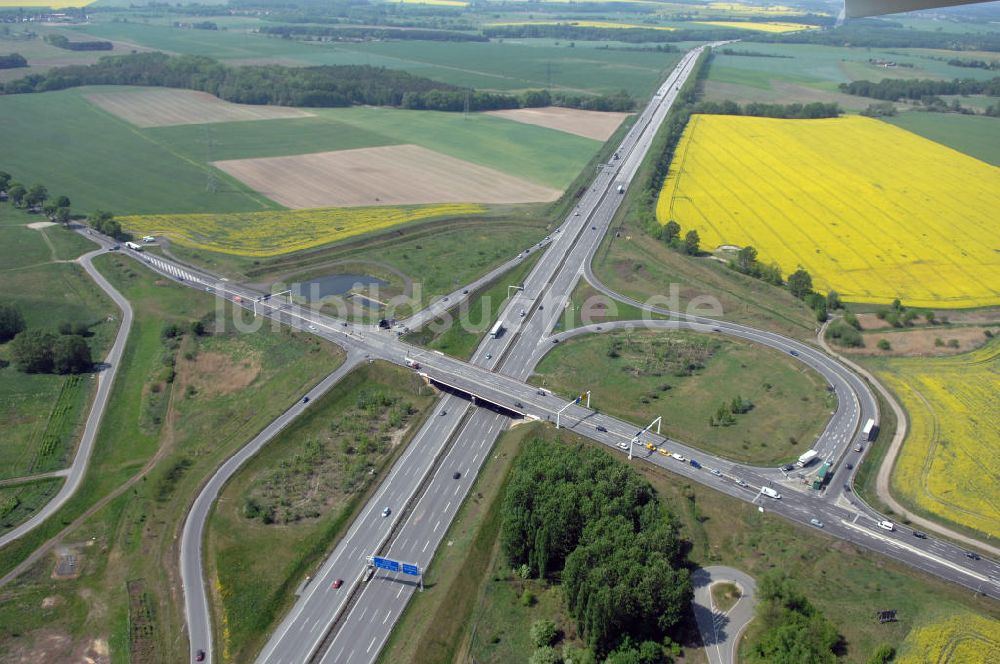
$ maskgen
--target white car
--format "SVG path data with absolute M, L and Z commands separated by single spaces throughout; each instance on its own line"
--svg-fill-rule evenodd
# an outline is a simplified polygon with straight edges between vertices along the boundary
M 718 469 L 710 468 L 708 469 L 710 473 L 716 476 L 722 476 L 721 472 Z
M 811 525 L 812 525 L 819 528 L 823 528 L 824 526 L 823 522 L 818 519 L 814 518 L 813 517 L 810 521 Z
M 382 516 L 384 517 L 388 517 L 391 513 L 391 509 L 389 507 L 385 507 L 382 512 Z
M 308 327 L 309 330 L 314 331 L 317 329 L 316 326 L 310 324 Z
M 878 522 L 878 527 L 885 530 L 890 531 L 894 531 L 895 529 L 893 522 L 887 520 L 883 520 Z
M 624 450 L 628 450 L 629 448 L 629 443 L 624 441 L 621 441 L 617 443 L 618 447 Z
M 780 500 L 782 495 L 775 490 L 769 487 L 765 487 L 761 487 L 760 492 L 761 494 L 769 497 L 776 500 Z
M 683 462 L 687 461 L 685 457 L 677 453 L 671 453 L 671 457 L 678 461 Z

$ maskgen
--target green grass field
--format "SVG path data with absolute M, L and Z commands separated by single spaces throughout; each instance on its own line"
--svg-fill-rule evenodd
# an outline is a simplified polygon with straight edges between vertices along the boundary
M 845 640 L 841 661 L 862 664 L 879 645 L 888 644 L 899 648 L 917 628 L 932 625 L 949 616 L 972 612 L 993 620 L 1000 616 L 996 605 L 852 545 L 830 539 L 817 530 L 791 524 L 778 517 L 759 514 L 755 507 L 641 463 L 637 468 L 654 485 L 663 503 L 676 515 L 684 538 L 691 544 L 689 557 L 695 565 L 731 565 L 759 579 L 764 573 L 781 570 L 836 627 Z M 435 584 L 413 600 L 379 661 L 437 663 L 468 659 L 486 663 L 526 661 L 533 649 L 527 641 L 530 626 L 537 619 L 551 619 L 559 626 L 572 626 L 572 620 L 566 614 L 557 588 L 516 579 L 498 551 L 494 502 L 486 505 L 467 503 L 463 508 L 470 516 L 457 522 L 464 547 L 437 555 L 428 574 Z M 540 436 L 554 444 L 576 444 L 581 440 L 570 432 L 555 432 L 538 424 L 508 432 L 495 449 L 516 450 L 517 439 Z M 707 662 L 689 615 L 683 642 L 685 662 Z M 897 608 L 900 621 L 881 625 L 870 616 L 883 605 Z M 536 593 L 535 605 L 525 608 L 520 599 L 525 588 Z M 748 633 L 750 640 L 756 636 L 752 622 Z M 495 492 L 483 491 L 485 501 Z M 450 594 L 454 588 L 462 591 L 457 597 Z
M 436 320 L 429 323 L 421 330 L 408 335 L 407 340 L 448 354 L 461 359 L 469 359 L 506 304 L 510 285 L 521 285 L 542 254 L 536 252 L 519 265 L 503 275 L 491 285 L 479 293 L 471 294 L 468 306 L 449 310 L 450 318 L 446 321 Z
M 50 557 L 6 589 L 13 593 L 0 611 L 0 658 L 27 648 L 29 661 L 39 659 L 29 654 L 53 632 L 66 637 L 76 646 L 98 636 L 107 640 L 114 661 L 128 661 L 127 650 L 143 652 L 144 661 L 176 661 L 186 656 L 181 609 L 174 592 L 179 585 L 175 538 L 195 490 L 213 469 L 341 361 L 342 354 L 312 337 L 266 326 L 254 333 L 235 333 L 231 322 L 220 335 L 194 338 L 187 334 L 176 348 L 160 338 L 165 323 L 183 324 L 213 314 L 215 298 L 160 280 L 125 257 L 100 257 L 98 266 L 135 306 L 136 318 L 91 461 L 91 469 L 77 494 L 57 515 L 27 536 L 0 552 L 0 569 L 7 570 L 97 502 L 115 491 L 125 489 L 67 535 L 67 543 L 94 541 L 94 549 L 80 548 L 82 577 L 73 581 L 49 581 Z M 128 632 L 129 606 L 126 584 L 138 580 L 155 619 L 141 640 L 131 639 Z M 38 611 L 42 596 L 62 598 L 53 610 Z M 142 480 L 126 484 L 148 470 Z
M 919 112 L 906 112 L 885 120 L 890 123 L 996 166 L 1000 166 L 1000 119 L 991 117 Z
M 0 487 L 0 534 L 4 533 L 26 520 L 48 502 L 58 491 L 63 482 L 63 479 L 46 479 L 33 482 L 6 487 Z
M 691 332 L 659 332 L 645 330 L 607 333 L 572 339 L 561 344 L 540 362 L 530 382 L 568 396 L 592 389 L 592 407 L 642 426 L 661 415 L 665 434 L 708 452 L 742 462 L 758 464 L 771 464 L 793 458 L 809 448 L 822 430 L 836 402 L 821 377 L 781 353 L 747 343 Z M 710 419 L 723 404 L 729 405 L 737 396 L 754 404 L 748 413 L 736 414 L 730 425 L 710 425 Z
M 293 591 L 328 551 L 334 541 L 364 505 L 367 491 L 380 482 L 383 473 L 420 425 L 423 412 L 433 403 L 433 393 L 410 371 L 382 363 L 361 366 L 346 377 L 234 476 L 223 492 L 211 518 L 207 542 L 210 575 L 214 576 L 215 624 L 220 650 L 230 653 L 232 661 L 250 661 L 294 598 Z M 316 510 L 316 516 L 268 525 L 259 518 L 246 518 L 245 507 L 251 499 L 264 503 L 263 495 L 274 493 L 276 501 L 299 504 L 303 499 L 299 482 L 311 488 L 322 487 L 322 498 L 308 503 L 307 510 Z M 366 410 L 358 406 L 366 396 L 376 394 L 413 408 L 403 422 L 395 422 L 382 407 Z M 376 438 L 402 435 L 405 430 L 407 439 L 390 445 Z M 367 437 L 378 449 L 365 452 Z M 262 549 L 271 552 L 266 558 L 257 555 Z M 300 469 L 304 463 L 313 471 Z
M 317 110 L 317 118 L 223 123 L 147 129 L 139 129 L 91 104 L 82 95 L 111 89 L 120 93 L 124 88 L 91 87 L 39 94 L 0 97 L 0 109 L 10 130 L 6 135 L 4 167 L 23 183 L 45 182 L 51 191 L 67 192 L 77 210 L 109 209 L 117 214 L 254 211 L 281 207 L 209 165 L 209 161 L 411 143 L 557 188 L 566 188 L 601 146 L 597 141 L 562 132 L 489 116 L 413 111 L 367 107 Z
M 284 39 L 234 30 L 228 32 L 178 29 L 154 24 L 105 22 L 76 27 L 68 31 L 105 39 L 121 40 L 164 51 L 208 56 L 224 60 L 270 59 L 294 65 L 322 65 L 363 64 L 404 70 L 454 85 L 492 90 L 561 89 L 590 93 L 609 93 L 624 89 L 640 97 L 646 97 L 678 59 L 677 54 L 652 52 L 596 49 L 583 46 L 570 48 L 565 40 L 558 46 L 551 40 L 512 40 L 483 43 L 406 41 L 318 43 Z
M 8 289 L 7 302 L 16 306 L 22 314 L 29 329 L 41 329 L 57 335 L 60 323 L 88 324 L 91 335 L 88 340 L 95 360 L 103 356 L 117 330 L 119 312 L 111 301 L 97 288 L 79 265 L 68 261 L 96 246 L 77 234 L 57 226 L 38 230 L 27 228 L 25 224 L 41 221 L 39 215 L 31 215 L 0 202 L 0 279 Z M 11 365 L 0 369 L 0 426 L 4 433 L 4 444 L 0 446 L 0 479 L 32 475 L 66 467 L 92 390 L 93 374 L 71 377 L 49 374 L 24 374 Z M 0 359 L 10 360 L 9 344 L 0 345 Z M 29 513 L 22 508 L 17 515 Z

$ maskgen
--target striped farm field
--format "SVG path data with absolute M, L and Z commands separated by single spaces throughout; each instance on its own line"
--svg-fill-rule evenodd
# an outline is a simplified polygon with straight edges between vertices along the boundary
M 743 29 L 771 33 L 781 33 L 805 30 L 818 28 L 818 26 L 798 23 L 767 21 L 769 22 L 737 21 L 697 21 L 702 25 L 708 25 L 717 27 Z
M 1000 622 L 982 615 L 969 612 L 952 616 L 942 621 L 917 627 L 907 636 L 897 660 L 898 664 L 963 664 L 975 662 L 992 663 L 1000 661 Z
M 183 246 L 233 255 L 253 257 L 268 257 L 313 248 L 359 235 L 416 221 L 483 214 L 487 208 L 474 204 L 442 204 L 422 206 L 312 209 L 215 214 L 139 215 L 119 218 L 125 230 L 136 236 L 163 236 Z
M 677 221 L 683 230 L 696 229 L 706 250 L 724 246 L 755 246 L 763 263 L 777 263 L 786 275 L 801 266 L 810 272 L 816 291 L 836 290 L 847 301 L 885 304 L 898 297 L 909 306 L 962 308 L 1000 304 L 1000 238 L 996 215 L 1000 207 L 1000 169 L 884 122 L 857 116 L 812 120 L 787 120 L 746 117 L 694 115 L 691 119 L 675 154 L 657 204 L 658 222 Z
M 924 513 L 951 521 L 993 537 L 1000 536 L 1000 339 L 972 352 L 948 357 L 884 358 L 875 365 L 878 375 L 900 398 L 909 415 L 910 430 L 893 469 L 892 488 L 894 495 Z

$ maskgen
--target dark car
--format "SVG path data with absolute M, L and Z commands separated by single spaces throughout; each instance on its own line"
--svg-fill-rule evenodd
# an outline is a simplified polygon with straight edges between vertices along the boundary
M 969 551 L 971 552 L 966 552 L 966 557 L 972 560 L 976 561 L 981 560 L 981 556 L 979 554 Z
M 592 224 L 591 230 L 596 230 L 596 226 L 593 226 Z
M 850 485 L 845 483 L 843 486 L 844 491 L 848 492 L 852 492 L 851 491 Z
M 693 467 L 697 469 L 701 468 L 701 464 L 697 461 L 693 459 L 689 460 L 689 464 Z
M 331 588 L 334 589 L 339 589 L 343 584 L 343 579 L 338 578 L 332 583 Z
M 798 357 L 799 355 L 799 353 L 798 352 L 794 350 L 790 350 L 789 353 L 793 356 Z
M 310 400 L 309 396 L 304 396 L 302 400 L 303 405 L 304 404 L 309 402 Z
M 462 474 L 458 471 L 454 471 L 452 475 L 453 479 L 457 480 L 460 479 L 461 475 Z
M 464 294 L 468 294 L 469 292 L 469 290 L 467 289 L 463 289 L 462 293 Z
M 514 404 L 516 408 L 522 408 L 524 407 L 522 403 L 518 401 Z
M 554 338 L 552 341 L 552 343 L 559 343 L 559 339 L 558 338 Z
M 927 534 L 921 531 L 913 531 L 913 536 L 914 536 L 921 539 L 927 539 Z
M 847 462 L 846 467 L 849 470 L 853 469 L 853 464 Z
M 784 464 L 778 468 L 781 470 L 787 472 L 792 471 L 795 467 L 791 464 Z
M 203 650 L 199 650 L 196 652 L 195 661 L 197 662 L 201 662 L 205 660 L 205 651 Z
M 607 430 L 605 427 L 601 425 L 597 425 L 595 429 L 599 432 L 607 432 Z
M 111 251 L 115 251 L 120 250 L 120 245 L 118 244 L 114 244 L 110 249 Z

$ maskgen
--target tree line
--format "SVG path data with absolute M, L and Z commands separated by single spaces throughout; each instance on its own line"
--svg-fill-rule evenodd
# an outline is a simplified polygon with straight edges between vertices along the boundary
M 600 111 L 632 111 L 636 103 L 625 91 L 603 96 L 584 96 L 544 90 L 524 92 L 518 95 L 483 92 L 438 82 L 402 71 L 365 65 L 294 67 L 271 65 L 231 67 L 202 56 L 171 56 L 158 52 L 102 57 L 93 65 L 54 68 L 43 74 L 34 74 L 3 84 L 3 94 L 41 92 L 87 85 L 132 85 L 168 87 L 199 90 L 236 103 L 306 107 L 340 107 L 354 105 L 392 106 L 409 109 L 445 111 L 479 111 L 554 105 Z
M 753 663 L 770 664 L 834 664 L 843 650 L 843 640 L 836 628 L 796 587 L 794 582 L 778 573 L 772 572 L 763 576 L 758 583 L 759 604 L 755 613 L 761 632 L 748 652 L 748 661 Z
M 719 102 L 704 101 L 697 104 L 691 112 L 699 114 L 730 115 L 791 119 L 810 119 L 838 117 L 842 111 L 837 103 L 812 102 L 805 104 L 796 103 L 784 104 L 753 102 L 742 105 L 729 100 Z
M 380 26 L 376 27 L 350 26 L 331 27 L 300 25 L 280 25 L 278 26 L 264 26 L 258 29 L 260 33 L 285 37 L 309 37 L 336 40 L 384 40 L 388 39 L 399 40 L 440 41 L 453 42 L 486 42 L 490 40 L 485 36 L 478 34 L 453 30 L 444 30 Z
M 897 101 L 901 99 L 918 100 L 944 95 L 968 95 L 979 94 L 996 97 L 1000 95 L 1000 76 L 986 80 L 964 79 L 955 79 L 948 81 L 925 79 L 884 79 L 879 82 L 862 80 L 839 84 L 839 88 L 842 92 L 857 96 L 863 96 L 886 101 Z
M 613 41 L 631 43 L 655 43 L 689 41 L 717 41 L 745 37 L 747 31 L 739 29 L 689 29 L 667 30 L 640 27 L 634 28 L 612 28 L 574 25 L 570 24 L 548 24 L 533 23 L 518 25 L 497 25 L 484 27 L 482 33 L 487 38 L 537 38 L 560 39 L 580 41 Z
M 26 59 L 18 53 L 13 53 L 6 55 L 0 55 L 0 69 L 9 69 L 27 67 L 28 63 Z
M 506 560 L 525 576 L 560 580 L 566 606 L 593 654 L 601 659 L 625 645 L 631 650 L 650 649 L 660 653 L 687 609 L 692 593 L 681 542 L 673 517 L 659 504 L 652 485 L 605 451 L 582 445 L 571 447 L 538 439 L 527 442 L 512 468 L 501 506 L 501 547 Z
M 27 327 L 23 316 L 17 307 L 7 304 L 0 304 L 0 343 L 11 342 L 10 356 L 18 370 L 27 373 L 48 373 L 71 374 L 89 371 L 93 365 L 90 348 L 85 338 L 91 335 L 88 325 L 81 323 L 74 325 L 67 322 L 59 325 L 59 336 L 40 329 Z
M 15 207 L 25 207 L 38 209 L 52 221 L 67 224 L 71 217 L 71 201 L 67 196 L 62 195 L 52 199 L 45 185 L 37 183 L 28 187 L 12 179 L 11 174 L 0 170 L 0 189 Z
M 114 45 L 109 41 L 81 41 L 75 42 L 62 35 L 47 35 L 44 40 L 53 46 L 67 50 L 78 51 L 89 51 L 112 50 Z

